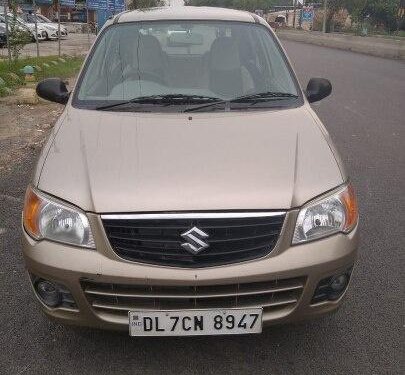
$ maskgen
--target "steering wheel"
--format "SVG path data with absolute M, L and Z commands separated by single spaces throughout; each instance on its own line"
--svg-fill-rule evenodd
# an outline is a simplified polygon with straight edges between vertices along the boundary
M 127 78 L 131 78 L 135 80 L 140 80 L 138 79 L 154 82 L 160 84 L 164 86 L 167 86 L 166 82 L 163 77 L 162 77 L 155 73 L 151 72 L 136 72 L 134 71 L 128 74 L 127 73 Z

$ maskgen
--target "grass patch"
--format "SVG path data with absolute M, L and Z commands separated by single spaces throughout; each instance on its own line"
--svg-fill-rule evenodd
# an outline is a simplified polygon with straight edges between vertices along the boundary
M 395 31 L 394 31 L 390 33 L 386 31 L 372 28 L 369 28 L 366 36 L 373 37 L 380 37 L 389 39 L 393 39 L 404 38 L 405 36 L 405 30 Z M 335 31 L 335 33 L 352 34 L 352 35 L 361 36 L 361 29 L 355 28 L 346 28 L 348 29 L 344 29 L 341 31 Z
M 388 39 L 392 39 L 405 38 L 405 30 L 401 30 L 398 32 L 396 31 L 390 34 L 388 33 L 375 33 L 371 35 L 375 35 L 383 37 Z
M 40 67 L 41 71 L 35 70 L 35 80 L 38 81 L 50 77 L 68 78 L 78 73 L 83 63 L 84 57 L 73 57 L 63 56 L 64 62 L 59 61 L 57 56 L 45 56 L 47 57 L 31 58 L 24 58 L 12 63 L 11 65 L 8 64 L 8 60 L 0 60 L 0 78 L 5 82 L 5 86 L 12 90 L 25 84 L 24 75 L 21 71 L 22 68 L 27 65 Z M 9 94 L 9 92 L 0 86 L 0 96 L 5 96 Z M 56 60 L 57 65 L 53 64 Z M 43 64 L 46 64 L 50 66 L 44 66 Z

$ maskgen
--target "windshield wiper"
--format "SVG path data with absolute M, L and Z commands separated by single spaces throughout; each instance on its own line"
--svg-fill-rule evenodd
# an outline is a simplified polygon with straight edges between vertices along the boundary
M 129 100 L 111 104 L 106 105 L 95 108 L 97 110 L 106 110 L 121 106 L 129 105 L 134 104 L 168 105 L 177 104 L 199 104 L 209 102 L 217 102 L 220 98 L 198 95 L 172 94 L 165 95 L 156 95 L 137 97 Z
M 223 100 L 216 102 L 200 106 L 189 108 L 183 112 L 193 112 L 201 110 L 215 106 L 225 104 L 225 108 L 230 107 L 231 104 L 236 103 L 251 103 L 251 105 L 262 102 L 275 101 L 280 100 L 293 99 L 297 99 L 298 95 L 293 94 L 289 93 L 279 92 L 266 92 L 262 93 L 258 93 L 239 97 L 229 100 Z
M 265 93 L 260 93 L 243 96 L 231 100 L 231 103 L 242 102 L 263 101 L 272 100 L 276 100 L 294 98 L 298 98 L 298 95 L 289 93 L 281 92 L 263 92 Z

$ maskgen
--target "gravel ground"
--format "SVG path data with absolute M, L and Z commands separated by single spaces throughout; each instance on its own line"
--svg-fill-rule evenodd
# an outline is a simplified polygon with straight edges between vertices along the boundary
M 56 104 L 43 104 L 34 106 L 30 105 L 5 105 L 0 103 L 0 173 L 5 170 L 12 171 L 16 164 L 24 159 L 29 155 L 35 155 L 38 149 L 40 149 L 45 139 L 48 132 L 60 114 L 63 108 Z

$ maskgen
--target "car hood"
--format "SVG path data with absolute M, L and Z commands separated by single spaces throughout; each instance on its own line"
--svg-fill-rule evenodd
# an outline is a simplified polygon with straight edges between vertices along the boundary
M 345 179 L 334 154 L 327 140 L 327 133 L 317 121 L 310 108 L 305 106 L 294 109 L 260 112 L 199 113 L 191 117 L 185 114 L 159 114 L 103 112 L 67 108 L 45 149 L 35 177 L 39 189 L 76 205 L 87 211 L 101 213 L 174 211 L 284 209 L 300 206 L 309 200 L 343 183 Z

